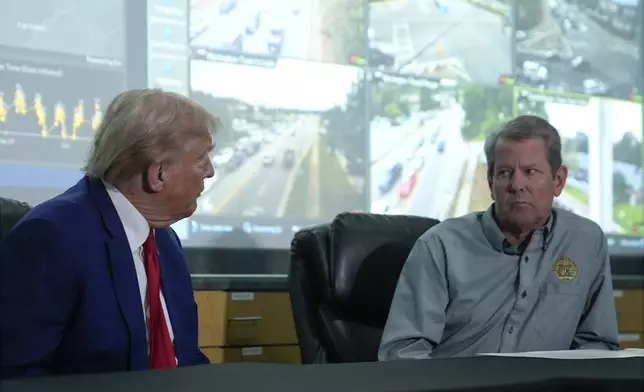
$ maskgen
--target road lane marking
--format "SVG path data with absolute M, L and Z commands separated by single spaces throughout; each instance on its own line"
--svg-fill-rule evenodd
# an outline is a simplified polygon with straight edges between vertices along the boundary
M 446 140 L 446 135 L 449 131 L 444 117 L 450 115 L 450 111 L 444 111 L 439 114 L 441 117 L 437 119 L 439 124 L 439 130 L 436 136 L 436 144 L 432 144 L 426 141 L 426 148 L 424 168 L 417 175 L 417 181 L 414 190 L 406 200 L 406 214 L 418 215 L 438 219 L 438 217 L 434 216 L 430 213 L 431 207 L 435 202 L 436 198 L 439 197 L 436 185 L 440 176 L 437 170 L 444 170 L 441 164 L 442 158 L 441 154 L 438 152 L 437 147 L 438 142 Z M 419 188 L 425 189 L 425 187 L 431 187 L 430 200 L 422 200 L 423 204 L 422 208 L 415 209 L 416 199 L 419 193 L 423 193 Z M 423 213 L 418 213 L 419 209 Z
M 426 126 L 420 126 L 418 127 L 414 126 L 414 128 L 406 132 L 405 131 L 405 136 L 401 137 L 397 142 L 391 143 L 391 147 L 387 151 L 380 154 L 375 158 L 371 160 L 371 167 L 377 164 L 381 161 L 387 159 L 391 155 L 398 155 L 394 153 L 399 152 L 402 145 L 403 145 L 416 136 L 426 131 Z M 429 121 L 434 121 L 434 118 L 430 118 Z
M 301 166 L 303 161 L 306 157 L 311 149 L 312 145 L 310 143 L 301 153 L 297 155 L 297 160 L 292 170 L 288 175 L 285 186 L 284 191 L 280 199 L 277 209 L 276 213 L 276 217 L 283 217 L 287 208 L 290 196 L 293 190 L 296 178 Z
M 478 152 L 480 147 L 478 144 L 476 146 L 470 143 L 466 167 L 461 189 L 457 191 L 457 203 L 454 214 L 454 217 L 462 216 L 469 212 L 470 202 L 475 178 L 476 170 L 479 161 L 478 156 L 479 156 Z
M 418 215 L 423 216 L 430 217 L 429 214 L 423 214 L 415 211 L 416 199 L 419 193 L 423 193 L 418 189 L 421 187 L 433 186 L 435 175 L 434 170 L 440 169 L 436 164 L 437 153 L 433 144 L 427 147 L 427 151 L 424 156 L 425 162 L 422 170 L 417 173 L 416 183 L 413 190 L 407 198 L 398 205 L 402 214 Z
M 261 185 L 258 191 L 258 197 L 261 197 L 265 192 L 267 187 L 265 183 Z
M 309 171 L 308 192 L 307 209 L 306 214 L 308 219 L 314 219 L 320 217 L 320 182 L 319 159 L 319 136 L 316 134 L 310 151 L 311 157 L 309 161 Z
M 283 135 L 282 139 L 275 140 L 275 146 L 269 146 L 264 150 L 262 150 L 252 157 L 247 160 L 242 166 L 251 165 L 255 167 L 253 170 L 249 170 L 245 167 L 242 168 L 247 171 L 238 170 L 226 176 L 234 176 L 242 179 L 235 185 L 231 186 L 231 189 L 228 194 L 213 205 L 212 214 L 216 215 L 231 202 L 233 198 L 237 196 L 250 182 L 254 178 L 258 177 L 257 174 L 261 172 L 262 165 L 261 162 L 261 155 L 272 152 L 275 154 L 283 149 L 282 146 L 291 139 Z M 224 181 L 217 181 L 221 184 Z
M 259 170 L 249 170 L 247 175 L 243 177 L 241 181 L 237 183 L 237 185 L 233 187 L 231 191 L 215 205 L 214 204 L 211 210 L 213 215 L 218 215 L 221 211 L 224 208 L 250 183 L 252 179 L 254 179 Z M 232 173 L 232 175 L 238 175 L 240 174 Z M 256 166 L 259 168 L 259 165 Z

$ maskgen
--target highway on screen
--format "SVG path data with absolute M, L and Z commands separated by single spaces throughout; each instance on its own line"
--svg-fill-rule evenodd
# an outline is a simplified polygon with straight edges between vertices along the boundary
M 207 181 L 206 188 L 199 201 L 198 213 L 209 215 L 280 217 L 284 216 L 298 171 L 302 169 L 300 163 L 307 153 L 316 143 L 319 128 L 317 117 L 305 117 L 288 124 L 276 125 L 274 129 L 257 130 L 250 138 L 237 143 L 228 151 L 220 152 L 214 159 L 216 174 L 214 178 Z
M 372 211 L 378 213 L 420 215 L 442 220 L 448 214 L 459 190 L 459 184 L 467 158 L 468 145 L 461 136 L 461 130 L 464 113 L 463 109 L 455 102 L 450 102 L 450 106 L 438 111 L 434 111 L 420 124 L 417 118 L 412 117 L 398 127 L 382 128 L 372 135 L 372 140 L 387 140 L 387 132 L 395 134 L 403 132 L 407 137 L 397 143 L 395 148 L 380 157 L 376 162 L 372 161 L 371 178 Z

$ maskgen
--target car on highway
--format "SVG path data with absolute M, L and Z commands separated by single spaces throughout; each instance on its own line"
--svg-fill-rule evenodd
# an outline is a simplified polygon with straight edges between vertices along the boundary
M 415 187 L 417 179 L 417 172 L 409 170 L 403 174 L 402 179 L 399 185 L 399 197 L 402 199 L 409 197 Z
M 260 144 L 256 142 L 246 142 L 246 143 L 240 146 L 238 146 L 238 152 L 242 154 L 244 154 L 249 157 L 254 155 L 258 152 L 260 148 Z
M 521 76 L 526 79 L 530 83 L 536 85 L 542 84 L 547 82 L 548 80 L 549 71 L 547 67 L 541 63 L 534 61 L 524 61 L 521 66 Z
M 570 65 L 575 71 L 588 74 L 592 71 L 592 67 L 589 61 L 590 60 L 588 60 L 581 56 L 575 56 L 574 58 L 570 60 Z
M 225 164 L 224 169 L 229 172 L 233 171 L 239 168 L 245 161 L 245 156 L 241 154 L 237 153 Z
M 286 149 L 284 153 L 282 161 L 282 166 L 286 169 L 292 169 L 295 163 L 295 151 L 292 149 Z
M 219 151 L 212 157 L 211 161 L 215 168 L 225 165 L 231 160 L 234 155 L 234 150 L 231 148 L 223 148 L 223 149 Z
M 583 88 L 583 93 L 589 95 L 604 95 L 608 93 L 609 89 L 608 85 L 604 82 L 598 79 L 588 78 L 590 79 L 584 79 L 582 84 Z
M 271 154 L 267 154 L 263 156 L 262 161 L 262 165 L 265 167 L 269 167 L 273 165 L 275 161 L 275 157 Z
M 399 180 L 401 176 L 403 171 L 403 166 L 401 162 L 397 162 L 385 171 L 384 175 L 378 187 L 381 194 L 385 194 L 392 190 L 395 185 Z

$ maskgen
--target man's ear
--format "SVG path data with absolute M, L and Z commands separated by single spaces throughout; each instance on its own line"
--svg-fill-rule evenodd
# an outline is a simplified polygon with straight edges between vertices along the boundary
M 167 179 L 167 173 L 165 172 L 163 164 L 159 163 L 156 163 L 149 166 L 146 172 L 145 180 L 148 189 L 154 193 L 157 193 L 161 191 Z
M 554 193 L 556 197 L 560 196 L 565 186 L 568 174 L 568 170 L 566 166 L 561 165 L 557 171 L 555 172 L 553 180 L 554 184 Z

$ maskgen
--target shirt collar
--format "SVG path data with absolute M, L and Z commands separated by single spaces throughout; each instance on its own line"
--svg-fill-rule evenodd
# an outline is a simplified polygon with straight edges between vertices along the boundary
M 132 253 L 138 250 L 146 240 L 149 235 L 150 230 L 150 226 L 143 216 L 121 192 L 113 186 L 103 182 L 109 196 L 112 201 L 118 215 L 122 223 Z
M 512 245 L 506 238 L 498 226 L 493 214 L 494 204 L 492 204 L 483 214 L 481 220 L 481 225 L 485 236 L 494 249 L 500 252 L 509 253 L 521 253 L 521 247 Z M 553 209 L 546 224 L 542 227 L 536 230 L 540 235 L 542 243 L 538 244 L 543 248 L 546 247 L 550 238 L 556 218 L 556 213 Z

